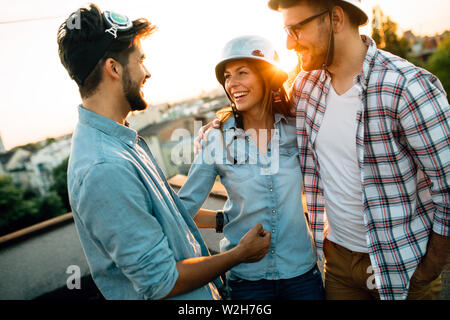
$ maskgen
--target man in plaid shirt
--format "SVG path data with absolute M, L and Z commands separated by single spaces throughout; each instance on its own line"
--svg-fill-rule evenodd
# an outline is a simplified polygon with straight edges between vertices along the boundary
M 301 54 L 303 71 L 297 76 L 290 95 L 296 108 L 298 142 L 301 168 L 304 175 L 304 188 L 312 230 L 318 251 L 325 253 L 325 286 L 328 299 L 430 299 L 430 282 L 439 276 L 449 259 L 450 242 L 449 197 L 449 104 L 441 84 L 435 76 L 390 53 L 378 49 L 371 38 L 359 35 L 358 27 L 368 22 L 367 16 L 359 7 L 359 1 L 323 0 L 269 0 L 269 7 L 282 13 L 287 35 L 287 47 Z

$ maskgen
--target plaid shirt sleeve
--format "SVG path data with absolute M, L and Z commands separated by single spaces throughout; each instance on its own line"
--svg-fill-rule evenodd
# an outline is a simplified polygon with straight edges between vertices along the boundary
M 324 233 L 326 226 L 324 211 L 325 200 L 319 176 L 318 164 L 314 160 L 312 153 L 313 149 L 309 139 L 313 133 L 317 133 L 318 128 L 314 123 L 317 113 L 324 114 L 324 109 L 320 104 L 321 97 L 325 89 L 321 80 L 324 75 L 322 71 L 314 71 L 312 72 L 300 72 L 295 80 L 290 93 L 290 101 L 296 109 L 296 130 L 299 152 L 299 159 L 304 181 L 303 185 L 307 208 L 307 212 L 314 241 L 319 253 L 319 259 L 322 259 L 322 253 Z M 316 106 L 311 108 L 310 104 Z M 301 107 L 298 107 L 300 103 Z
M 450 161 L 449 132 L 449 115 L 450 107 L 444 90 L 439 80 L 434 76 L 424 70 L 420 69 L 415 76 L 410 78 L 407 84 L 403 87 L 398 112 L 401 127 L 409 150 L 419 167 L 425 174 L 429 180 L 432 199 L 436 209 L 434 213 L 433 224 L 433 231 L 444 236 L 450 236 L 450 210 L 449 165 Z

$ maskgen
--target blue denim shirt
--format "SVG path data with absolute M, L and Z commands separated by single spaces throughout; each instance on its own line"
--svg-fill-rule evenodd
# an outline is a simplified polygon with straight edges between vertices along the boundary
M 138 136 L 136 131 L 107 118 L 87 110 L 79 106 L 79 122 L 74 133 L 68 172 L 68 185 L 70 202 L 76 226 L 93 278 L 103 295 L 108 299 L 160 299 L 170 293 L 178 277 L 176 261 L 209 254 L 197 228 L 176 194 L 170 187 L 143 139 Z M 191 292 L 173 298 L 175 299 L 219 299 L 216 287 L 212 282 Z
M 316 255 L 309 227 L 306 222 L 301 199 L 302 179 L 298 157 L 295 122 L 295 118 L 287 118 L 279 114 L 275 114 L 274 132 L 268 146 L 267 155 L 260 154 L 256 145 L 246 132 L 235 127 L 235 119 L 231 116 L 223 126 L 222 130 L 214 129 L 208 133 L 207 142 L 196 157 L 190 169 L 188 178 L 178 194 L 190 214 L 195 216 L 210 192 L 218 175 L 228 194 L 228 198 L 224 206 L 225 218 L 224 236 L 220 244 L 220 251 L 228 250 L 236 246 L 243 235 L 252 227 L 258 223 L 271 232 L 271 242 L 269 252 L 261 261 L 255 263 L 241 264 L 231 269 L 230 279 L 240 278 L 249 280 L 270 279 L 274 280 L 291 278 L 309 271 L 316 263 Z

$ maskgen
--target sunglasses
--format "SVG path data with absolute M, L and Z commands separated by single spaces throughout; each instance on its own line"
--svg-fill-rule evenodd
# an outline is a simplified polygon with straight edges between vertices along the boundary
M 305 19 L 302 21 L 298 23 L 284 27 L 284 29 L 288 35 L 290 37 L 294 39 L 295 40 L 299 40 L 300 37 L 298 32 L 303 26 L 317 18 L 330 11 L 331 10 L 327 9 L 326 10 L 320 13 Z

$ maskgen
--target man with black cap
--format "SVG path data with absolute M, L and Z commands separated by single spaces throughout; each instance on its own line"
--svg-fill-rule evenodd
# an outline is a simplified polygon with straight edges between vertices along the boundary
M 106 299 L 218 299 L 221 286 L 219 275 L 238 264 L 259 261 L 267 253 L 271 235 L 258 224 L 243 237 L 236 248 L 211 257 L 195 224 L 166 180 L 145 142 L 125 121 L 130 111 L 146 109 L 147 105 L 141 89 L 150 74 L 143 63 L 145 57 L 139 40 L 153 33 L 155 27 L 145 19 L 131 21 L 125 16 L 109 11 L 102 12 L 93 4 L 72 14 L 59 28 L 58 35 L 59 55 L 62 63 L 79 87 L 82 103 L 79 107 L 79 122 L 74 133 L 68 171 L 68 185 L 70 201 L 78 233 L 94 280 Z

